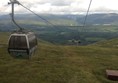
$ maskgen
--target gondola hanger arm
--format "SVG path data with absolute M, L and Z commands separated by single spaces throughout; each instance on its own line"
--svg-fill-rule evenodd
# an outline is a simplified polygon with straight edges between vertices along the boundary
M 13 23 L 20 29 L 21 32 L 23 30 L 22 27 L 17 24 L 14 18 L 14 4 L 16 4 L 20 5 L 20 3 L 16 0 L 10 0 L 10 2 L 8 2 L 8 5 L 12 4 L 11 5 L 12 9 L 12 13 L 10 14 L 12 18 Z

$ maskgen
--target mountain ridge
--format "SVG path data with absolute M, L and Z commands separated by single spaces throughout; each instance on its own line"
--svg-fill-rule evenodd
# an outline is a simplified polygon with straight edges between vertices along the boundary
M 99 24 L 106 24 L 117 25 L 118 23 L 118 14 L 116 13 L 96 13 L 94 14 L 89 14 L 87 18 L 87 23 L 88 25 Z M 41 15 L 43 14 L 39 14 L 40 16 L 48 20 L 48 21 L 53 20 L 63 19 L 72 20 L 76 21 L 78 24 L 83 24 L 84 18 L 85 20 L 85 15 L 79 14 L 81 15 L 68 15 L 70 14 L 66 15 L 59 15 L 47 14 Z M 38 17 L 32 14 L 16 14 L 15 17 L 17 20 L 32 20 L 36 21 L 41 20 L 42 22 L 42 19 L 40 18 L 36 18 Z M 1 15 L 0 18 L 1 22 L 3 20 L 7 20 L 11 19 L 10 16 L 11 15 Z

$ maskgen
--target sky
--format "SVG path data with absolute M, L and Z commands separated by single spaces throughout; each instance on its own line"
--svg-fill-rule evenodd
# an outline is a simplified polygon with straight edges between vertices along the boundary
M 81 14 L 86 13 L 88 6 L 90 2 L 90 0 L 17 0 L 25 6 L 32 10 L 33 11 L 37 13 L 53 14 Z M 90 12 L 91 13 L 118 13 L 118 0 L 93 0 L 91 5 Z M 11 12 L 11 8 L 10 6 L 12 5 L 8 5 L 9 0 L 1 0 L 0 3 L 0 14 L 5 13 L 9 13 Z M 28 11 L 21 6 L 19 5 L 15 5 L 15 13 L 29 13 Z

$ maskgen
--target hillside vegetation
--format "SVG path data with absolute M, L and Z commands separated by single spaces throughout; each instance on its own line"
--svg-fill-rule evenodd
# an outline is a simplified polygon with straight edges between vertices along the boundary
M 84 23 L 85 16 L 81 14 L 82 15 L 70 15 L 72 14 L 66 15 L 59 15 L 45 14 L 43 15 L 39 14 L 41 17 L 46 19 L 51 23 L 46 22 L 40 18 L 32 14 L 15 14 L 15 19 L 18 24 L 23 28 L 30 31 L 34 31 L 40 39 L 56 44 L 60 45 L 74 45 L 77 43 L 75 42 L 70 42 L 73 41 L 81 41 L 81 45 L 86 45 L 98 42 L 99 41 L 113 38 L 117 38 L 118 36 L 118 14 L 112 13 L 103 13 L 97 14 L 98 13 L 94 14 L 89 14 L 87 18 L 86 25 L 87 26 L 83 27 L 83 23 Z M 12 22 L 10 16 L 8 15 L 0 15 L 0 32 L 6 32 L 13 31 L 17 29 Z
M 0 33 L 0 83 L 117 83 L 117 81 L 112 81 L 107 79 L 106 76 L 105 70 L 108 69 L 113 69 L 117 70 L 118 68 L 118 51 L 117 47 L 113 47 L 114 43 L 112 42 L 116 42 L 118 41 L 114 39 L 106 42 L 108 43 L 109 42 L 109 46 L 107 48 L 107 43 L 106 46 L 101 46 L 104 45 L 102 42 L 97 44 L 85 46 L 64 46 L 54 45 L 47 42 L 45 42 L 41 40 L 39 42 L 37 50 L 30 60 L 16 59 L 12 58 L 7 52 L 7 42 L 9 33 Z

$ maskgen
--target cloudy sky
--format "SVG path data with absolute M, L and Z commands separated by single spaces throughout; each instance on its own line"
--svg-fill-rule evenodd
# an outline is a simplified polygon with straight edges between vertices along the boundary
M 57 14 L 78 14 L 85 13 L 88 7 L 90 0 L 17 0 L 25 6 L 32 10 L 33 11 L 39 13 Z M 93 0 L 91 5 L 90 12 L 93 13 L 118 13 L 118 0 Z M 10 1 L 8 0 L 1 0 L 0 3 L 0 13 L 10 13 L 11 9 L 10 5 L 8 5 L 6 4 Z M 15 5 L 15 6 L 15 11 L 18 13 L 27 13 L 29 12 L 22 7 L 17 5 Z

